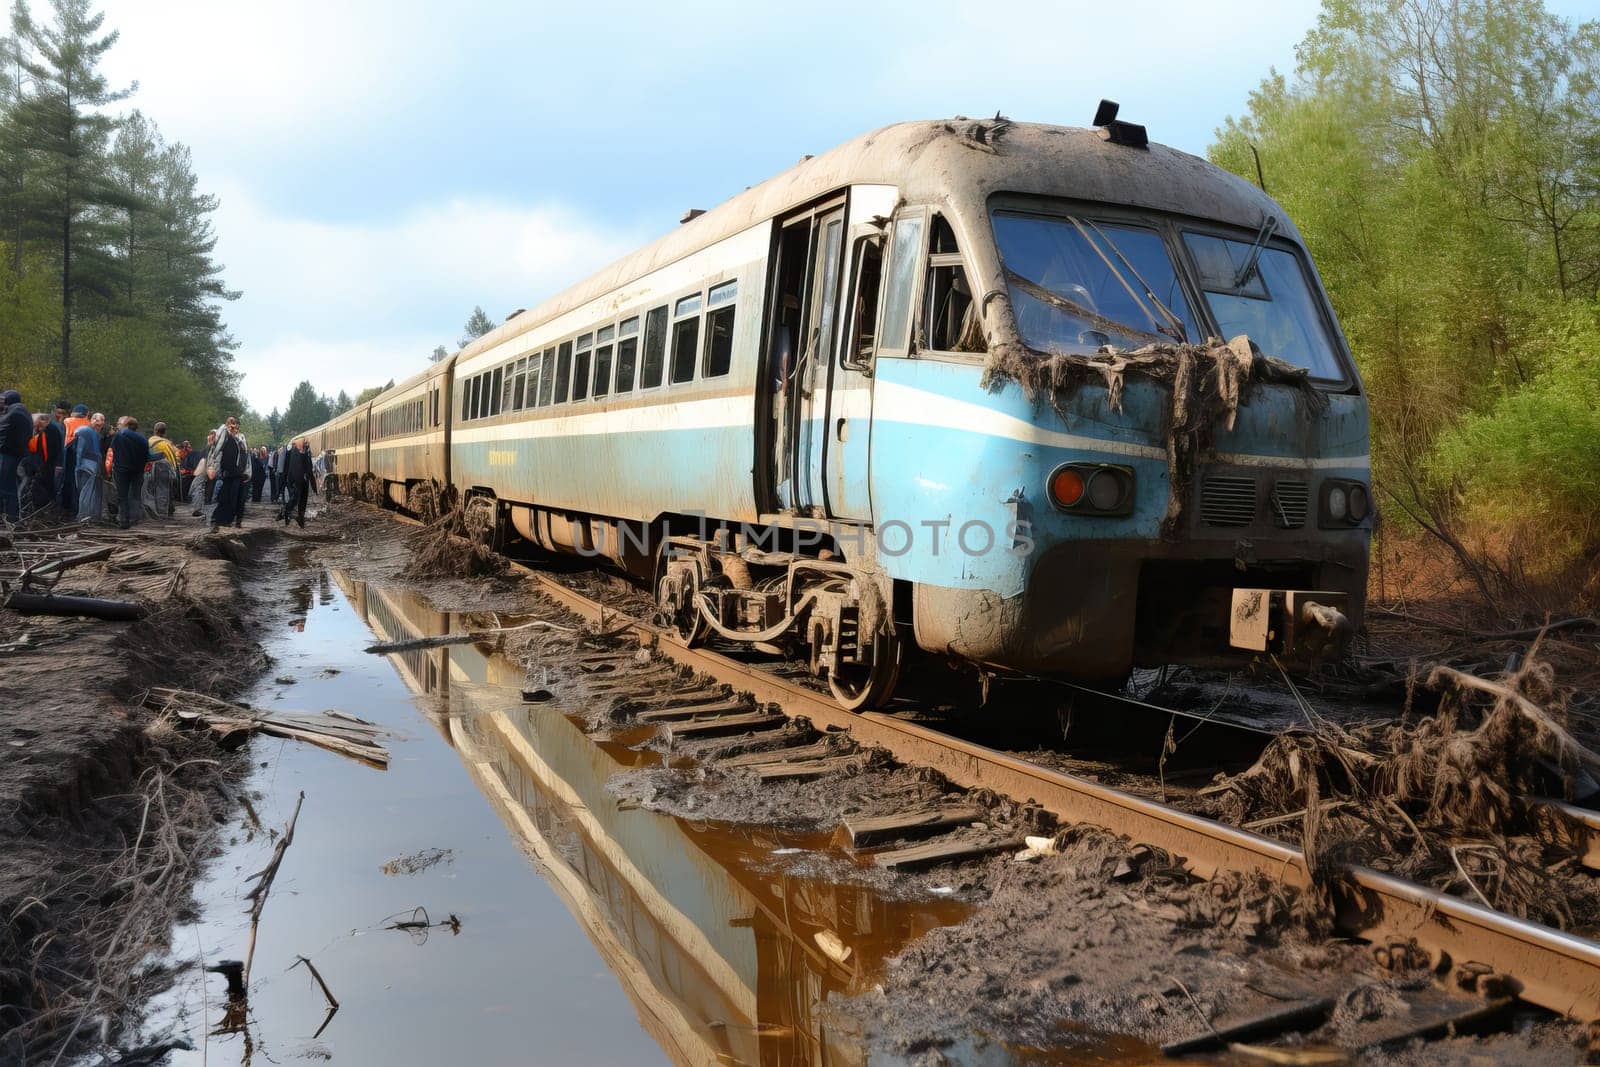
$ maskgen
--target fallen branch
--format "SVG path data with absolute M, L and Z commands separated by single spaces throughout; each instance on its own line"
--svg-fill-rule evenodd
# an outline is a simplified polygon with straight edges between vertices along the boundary
M 246 880 L 257 882 L 245 898 L 251 902 L 249 939 L 243 968 L 242 983 L 248 996 L 249 977 L 257 937 L 258 925 L 273 883 L 287 849 L 292 844 L 294 832 L 305 794 L 301 791 L 298 796 L 296 806 L 284 834 L 276 844 L 272 857 L 264 869 Z
M 1600 620 L 1592 616 L 1577 616 L 1555 621 L 1545 625 L 1533 626 L 1512 630 L 1491 631 L 1471 628 L 1440 620 L 1382 607 L 1373 607 L 1371 611 L 1384 616 L 1429 627 L 1459 636 L 1490 640 L 1525 640 L 1545 633 L 1577 628 L 1591 628 L 1600 629 Z
M 303 963 L 317 983 L 325 997 L 328 1006 L 331 1011 L 337 1011 L 341 1005 L 331 992 L 322 976 L 310 959 L 301 955 L 296 957 L 296 962 L 290 966 L 289 971 Z
M 387 749 L 375 740 L 383 731 L 376 724 L 332 710 L 317 714 L 290 712 L 265 712 L 233 704 L 193 691 L 160 687 L 150 690 L 144 703 L 161 714 L 171 714 L 181 722 L 204 725 L 225 744 L 254 732 L 306 742 L 380 769 L 386 769 L 389 757 Z
M 75 596 L 44 595 L 17 591 L 8 598 L 4 606 L 23 615 L 85 616 L 111 621 L 136 621 L 146 614 L 146 606 L 134 602 Z
M 575 632 L 572 628 L 536 620 L 518 626 L 493 628 L 450 634 L 422 637 L 398 641 L 378 642 L 365 647 L 364 652 L 375 654 L 389 654 L 456 645 L 476 643 L 498 638 L 503 635 L 532 628 L 538 628 L 567 633 Z

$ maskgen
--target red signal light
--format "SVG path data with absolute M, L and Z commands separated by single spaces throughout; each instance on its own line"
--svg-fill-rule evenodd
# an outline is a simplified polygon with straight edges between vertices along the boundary
M 1056 505 L 1069 508 L 1078 504 L 1083 498 L 1085 491 L 1085 483 L 1082 474 L 1074 468 L 1064 467 L 1055 473 L 1050 482 L 1050 493 Z

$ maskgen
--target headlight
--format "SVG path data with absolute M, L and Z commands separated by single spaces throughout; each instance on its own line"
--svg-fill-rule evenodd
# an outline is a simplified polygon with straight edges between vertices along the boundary
M 1094 516 L 1120 516 L 1132 513 L 1135 483 L 1133 468 L 1120 465 L 1088 463 L 1070 463 L 1062 465 L 1052 472 L 1047 482 L 1047 491 L 1050 500 L 1058 509 L 1075 514 Z
M 1370 502 L 1367 491 L 1364 486 L 1357 484 L 1351 486 L 1348 493 L 1348 512 L 1351 520 L 1359 523 L 1367 517 L 1370 509 Z
M 1121 503 L 1124 489 L 1121 479 L 1115 471 L 1101 470 L 1096 472 L 1089 478 L 1087 494 L 1090 506 L 1096 511 L 1107 512 L 1115 511 Z
M 1351 479 L 1331 478 L 1322 482 L 1320 493 L 1319 525 L 1325 528 L 1341 528 L 1359 526 L 1372 515 L 1371 492 L 1365 483 Z
M 1333 486 L 1327 493 L 1327 516 L 1335 520 L 1342 520 L 1346 517 L 1348 505 L 1347 492 L 1343 486 Z

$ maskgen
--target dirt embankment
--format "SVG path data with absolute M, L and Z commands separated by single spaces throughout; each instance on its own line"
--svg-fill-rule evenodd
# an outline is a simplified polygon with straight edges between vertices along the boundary
M 159 684 L 228 697 L 240 693 L 271 666 L 255 637 L 267 625 L 298 610 L 285 592 L 298 549 L 295 535 L 277 532 L 259 506 L 244 529 L 213 537 L 189 521 L 146 522 L 126 532 L 104 527 L 64 528 L 33 538 L 26 551 L 111 549 L 108 559 L 69 570 L 54 592 L 140 603 L 144 617 L 129 623 L 0 611 L 0 662 L 6 699 L 0 703 L 0 1062 L 30 1062 L 67 1044 L 116 1041 L 120 1013 L 163 982 L 140 961 L 157 956 L 184 909 L 245 756 L 223 752 L 207 738 L 179 730 L 143 706 L 144 691 Z M 0 548 L 0 567 L 17 556 L 9 541 Z

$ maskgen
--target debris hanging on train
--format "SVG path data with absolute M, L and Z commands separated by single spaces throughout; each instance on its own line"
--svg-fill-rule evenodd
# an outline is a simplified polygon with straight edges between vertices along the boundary
M 1130 372 L 1171 384 L 1172 395 L 1166 442 L 1169 472 L 1169 495 L 1162 533 L 1170 537 L 1177 533 L 1199 453 L 1207 447 L 1216 426 L 1232 431 L 1240 404 L 1247 403 L 1252 388 L 1265 384 L 1287 385 L 1295 389 L 1307 414 L 1319 414 L 1327 408 L 1327 396 L 1313 384 L 1308 371 L 1263 352 L 1243 333 L 1226 342 L 1211 337 L 1204 345 L 1155 341 L 1129 351 L 1106 344 L 1093 354 L 1042 351 L 1020 342 L 991 345 L 981 385 L 991 389 L 1004 380 L 1015 381 L 1033 402 L 1044 395 L 1064 422 L 1068 419 L 1062 399 L 1088 382 L 1104 385 L 1108 409 L 1121 412 L 1125 377 Z M 1040 290 L 1047 302 L 1060 301 L 1053 294 Z

